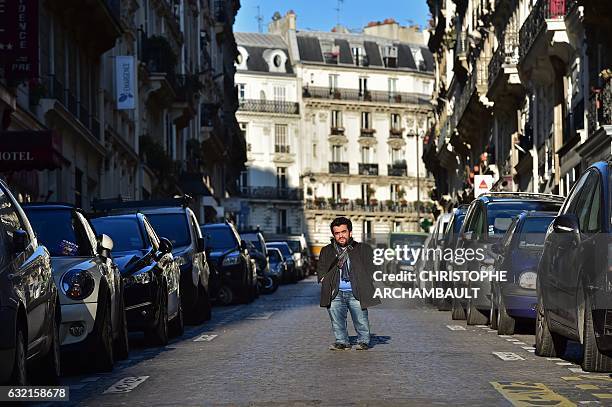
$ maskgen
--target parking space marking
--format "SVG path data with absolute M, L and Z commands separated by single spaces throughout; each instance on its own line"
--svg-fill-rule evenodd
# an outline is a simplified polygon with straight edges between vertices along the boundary
M 506 338 L 506 341 L 513 342 L 518 342 L 518 339 L 510 338 Z
M 529 350 L 535 350 L 535 348 L 530 346 L 522 346 L 522 349 Z
M 149 378 L 151 376 L 142 376 L 138 377 L 126 377 L 121 379 L 104 391 L 103 394 L 113 394 L 128 393 L 132 391 Z
M 577 367 L 575 368 L 570 368 L 568 369 L 574 373 L 588 374 L 591 372 L 586 372 L 581 369 L 583 368 Z
M 446 325 L 447 328 L 452 331 L 457 331 L 461 330 L 465 331 L 466 329 L 466 328 L 460 325 Z
M 219 335 L 215 334 L 204 334 L 193 340 L 195 342 L 200 342 L 202 341 L 209 342 L 216 338 Z
M 600 388 L 599 386 L 591 384 L 579 384 L 574 387 L 576 387 L 582 390 L 599 390 Z
M 582 379 L 581 377 L 577 376 L 565 376 L 567 377 L 562 377 L 563 380 L 568 381 L 581 381 Z
M 593 393 L 593 397 L 594 396 L 601 399 L 612 399 L 612 393 Z
M 475 325 L 476 327 L 481 328 L 488 328 L 488 326 L 486 325 Z
M 511 336 L 507 335 L 499 335 L 500 338 L 511 338 Z
M 552 358 L 546 358 L 547 360 L 552 361 L 563 361 L 563 359 L 559 358 L 554 358 L 550 357 Z
M 512 382 L 491 382 L 492 386 L 507 400 L 515 406 L 525 407 L 532 406 L 540 406 L 544 405 L 564 407 L 576 406 L 577 405 L 561 395 L 557 394 L 542 383 Z
M 246 317 L 246 319 L 251 320 L 268 320 L 273 314 L 273 312 L 264 312 L 262 313 L 255 313 L 250 315 Z
M 527 351 L 531 353 L 535 353 L 535 349 L 528 349 Z
M 514 343 L 514 344 L 519 345 L 527 345 L 527 343 L 519 341 L 515 342 Z
M 557 365 L 562 366 L 571 366 L 574 364 L 570 362 L 556 362 Z
M 524 360 L 524 358 L 517 354 L 512 352 L 492 352 L 493 354 L 502 360 L 507 361 L 511 361 Z

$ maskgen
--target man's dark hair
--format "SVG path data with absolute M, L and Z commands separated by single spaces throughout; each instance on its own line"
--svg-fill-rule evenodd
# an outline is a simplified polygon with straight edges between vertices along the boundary
M 346 225 L 349 231 L 351 232 L 352 230 L 352 223 L 348 218 L 344 217 L 337 217 L 332 221 L 330 225 L 330 229 L 333 235 L 333 228 L 336 227 L 343 225 Z

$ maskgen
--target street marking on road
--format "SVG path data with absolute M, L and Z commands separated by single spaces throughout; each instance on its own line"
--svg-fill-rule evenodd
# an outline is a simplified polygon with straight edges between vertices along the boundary
M 273 312 L 265 312 L 261 313 L 256 313 L 249 315 L 251 316 L 246 317 L 246 319 L 251 320 L 265 320 L 270 319 L 271 315 L 272 317 Z
M 594 396 L 601 399 L 612 399 L 612 394 L 610 393 L 593 393 L 593 397 Z
M 539 383 L 513 382 L 491 382 L 492 386 L 510 402 L 515 406 L 525 407 L 532 406 L 552 405 L 560 407 L 570 407 L 577 406 L 573 402 L 558 394 L 549 389 L 546 385 Z
M 535 348 L 530 346 L 522 346 L 522 349 L 529 350 L 535 350 Z
M 560 366 L 571 366 L 574 364 L 570 362 L 557 362 L 556 364 Z
M 476 327 L 483 328 L 488 328 L 488 326 L 486 325 L 475 325 Z
M 466 329 L 466 328 L 460 325 L 447 325 L 447 328 L 452 331 L 457 331 L 461 330 L 465 331 Z
M 493 354 L 502 360 L 507 361 L 511 361 L 524 360 L 524 358 L 517 354 L 512 352 L 492 352 Z
M 517 341 L 518 342 L 514 342 L 514 344 L 519 345 L 527 345 L 525 342 Z
M 570 368 L 568 369 L 574 373 L 588 374 L 591 372 L 586 372 L 582 370 L 582 368 L 577 367 L 575 368 Z
M 563 359 L 557 358 L 547 358 L 547 360 L 552 361 L 563 361 Z
M 599 390 L 600 388 L 599 386 L 591 384 L 580 384 L 575 386 L 576 387 L 583 390 Z
M 568 381 L 581 381 L 582 379 L 581 377 L 577 376 L 570 376 L 566 377 L 562 377 L 563 380 Z
M 516 342 L 520 341 L 518 339 L 510 338 L 506 338 L 506 341 L 512 342 Z
M 529 349 L 528 352 L 533 353 L 535 353 L 535 349 Z
M 107 394 L 128 393 L 135 389 L 146 380 L 151 376 L 141 376 L 139 377 L 126 377 L 118 381 L 103 392 L 103 394 Z
M 198 337 L 199 338 L 194 339 L 194 342 L 198 342 L 203 341 L 209 342 L 216 338 L 219 335 L 215 334 L 204 334 Z
M 500 338 L 511 338 L 511 336 L 507 335 L 499 335 Z

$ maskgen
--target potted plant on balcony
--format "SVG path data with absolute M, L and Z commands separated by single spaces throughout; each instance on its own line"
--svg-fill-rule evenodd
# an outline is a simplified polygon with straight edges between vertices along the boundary
M 363 206 L 364 202 L 364 200 L 360 198 L 356 198 L 358 199 L 355 199 L 355 205 L 359 207 Z
M 366 90 L 364 93 L 364 101 L 372 101 L 372 95 L 370 91 Z
M 407 200 L 403 199 L 400 199 L 400 203 L 401 207 L 405 208 L 409 205 L 408 204 Z
M 332 93 L 334 99 L 341 99 L 341 92 L 339 90 L 335 89 L 334 89 Z
M 317 207 L 321 208 L 325 203 L 325 198 L 321 197 L 315 197 L 314 202 Z
M 386 207 L 389 209 L 393 209 L 395 205 L 395 202 L 394 201 L 389 199 L 385 201 Z
M 349 199 L 345 198 L 342 198 L 341 201 L 342 205 L 345 206 L 349 204 Z
M 327 198 L 328 205 L 333 208 L 333 206 L 334 208 L 337 202 L 335 198 L 331 197 Z
M 395 102 L 397 103 L 401 103 L 402 99 L 401 95 L 400 94 L 396 94 L 394 97 Z
M 371 198 L 369 202 L 370 204 L 370 206 L 377 206 L 378 204 L 378 200 L 375 198 Z

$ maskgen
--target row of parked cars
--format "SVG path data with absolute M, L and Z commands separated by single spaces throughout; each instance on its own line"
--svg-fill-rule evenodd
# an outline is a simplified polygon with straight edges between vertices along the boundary
M 307 275 L 313 268 L 304 236 L 296 236 L 265 242 L 262 232 L 252 231 L 240 235 L 231 222 L 200 225 L 186 198 L 161 201 L 96 201 L 90 214 L 69 204 L 55 203 L 19 204 L 6 185 L 0 180 L 0 339 L 0 383 L 23 385 L 33 380 L 45 384 L 58 383 L 63 362 L 85 360 L 88 368 L 98 371 L 111 371 L 116 360 L 127 359 L 129 352 L 128 331 L 141 331 L 149 344 L 164 346 L 170 337 L 183 335 L 185 323 L 197 325 L 211 318 L 212 302 L 223 304 L 251 302 L 261 293 L 273 293 L 281 282 L 295 282 Z
M 513 335 L 518 322 L 525 322 L 535 325 L 535 353 L 540 356 L 563 357 L 568 341 L 580 342 L 583 350 L 582 367 L 585 371 L 612 372 L 612 241 L 610 237 L 612 226 L 612 162 L 599 162 L 588 168 L 577 181 L 566 198 L 554 195 L 515 193 L 489 193 L 479 196 L 471 204 L 458 207 L 452 213 L 440 216 L 431 234 L 422 237 L 424 247 L 432 249 L 481 249 L 485 252 L 484 260 L 462 264 L 433 260 L 419 260 L 415 267 L 420 270 L 507 270 L 507 281 L 450 283 L 448 287 L 476 287 L 480 289 L 477 298 L 464 300 L 458 299 L 436 301 L 438 309 L 451 311 L 452 320 L 466 319 L 468 324 L 488 324 L 500 334 Z

